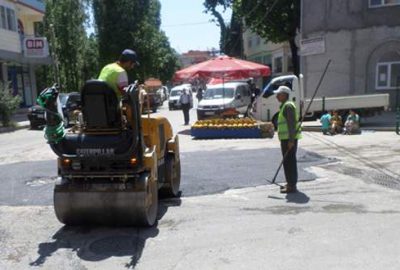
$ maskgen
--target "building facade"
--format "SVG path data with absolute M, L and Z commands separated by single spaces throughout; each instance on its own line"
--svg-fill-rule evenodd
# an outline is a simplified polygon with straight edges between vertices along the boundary
M 302 0 L 302 44 L 301 71 L 305 76 L 305 87 L 306 95 L 311 96 L 328 58 L 333 61 L 319 94 L 323 96 L 333 96 L 378 93 L 390 93 L 391 107 L 395 105 L 396 89 L 400 82 L 400 0 Z
M 271 42 L 265 42 L 261 37 L 249 30 L 248 30 L 243 33 L 244 51 L 244 55 L 247 60 L 270 66 L 273 77 L 287 74 L 293 72 L 293 67 L 291 57 L 290 46 L 286 43 L 280 43 L 276 44 Z
M 180 55 L 179 59 L 181 64 L 182 69 L 183 68 L 206 61 L 212 58 L 216 54 L 211 51 L 210 51 L 191 50 L 187 52 Z
M 20 95 L 22 99 L 22 106 L 32 106 L 37 95 L 35 72 L 35 68 L 41 65 L 46 65 L 52 63 L 48 53 L 48 47 L 47 40 L 41 36 L 42 23 L 45 9 L 44 2 L 40 0 L 0 0 L 0 80 L 9 85 L 14 95 Z

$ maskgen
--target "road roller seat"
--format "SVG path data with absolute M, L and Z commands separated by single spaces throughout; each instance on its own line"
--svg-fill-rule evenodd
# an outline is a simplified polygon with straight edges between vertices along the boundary
M 88 130 L 115 129 L 121 129 L 121 113 L 119 101 L 114 90 L 103 81 L 97 80 L 91 80 L 86 82 L 81 91 L 82 113 L 85 124 L 85 128 Z

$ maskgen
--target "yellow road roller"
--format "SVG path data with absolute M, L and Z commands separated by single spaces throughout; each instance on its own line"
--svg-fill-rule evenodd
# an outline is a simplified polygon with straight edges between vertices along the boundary
M 140 226 L 151 226 L 156 222 L 159 195 L 174 197 L 180 196 L 180 180 L 181 174 L 178 136 L 173 134 L 171 125 L 165 117 L 141 116 L 138 90 L 135 84 L 128 87 L 126 95 L 120 101 L 114 92 L 105 82 L 93 80 L 86 82 L 81 91 L 81 100 L 75 112 L 77 120 L 71 129 L 65 130 L 63 124 L 63 115 L 58 98 L 59 91 L 57 84 L 42 91 L 37 100 L 38 104 L 45 108 L 46 123 L 45 136 L 51 148 L 58 157 L 58 179 L 54 188 L 54 205 L 55 213 L 59 221 L 67 225 L 83 225 Z

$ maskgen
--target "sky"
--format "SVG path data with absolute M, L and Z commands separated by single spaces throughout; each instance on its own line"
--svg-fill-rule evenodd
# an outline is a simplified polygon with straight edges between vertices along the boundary
M 214 17 L 210 14 L 205 14 L 203 4 L 204 0 L 160 0 L 162 6 L 161 9 L 161 16 L 162 22 L 161 29 L 166 32 L 172 47 L 179 53 L 183 53 L 189 50 L 205 50 L 213 48 L 219 48 L 220 30 L 215 22 L 209 22 Z M 224 13 L 225 21 L 229 21 L 232 13 L 228 11 Z

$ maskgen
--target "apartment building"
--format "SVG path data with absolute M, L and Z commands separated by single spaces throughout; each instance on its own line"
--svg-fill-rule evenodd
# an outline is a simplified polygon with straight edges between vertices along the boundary
M 35 69 L 40 65 L 47 65 L 51 63 L 51 59 L 49 56 L 47 40 L 41 36 L 42 23 L 45 10 L 44 0 L 0 0 L 0 80 L 4 83 L 9 83 L 14 95 L 20 95 L 23 100 L 21 106 L 32 106 L 37 95 Z
M 271 42 L 267 42 L 258 35 L 248 30 L 243 33 L 244 51 L 244 55 L 247 60 L 270 66 L 273 77 L 287 74 L 293 71 L 290 48 L 288 43 L 280 43 L 276 44 Z

